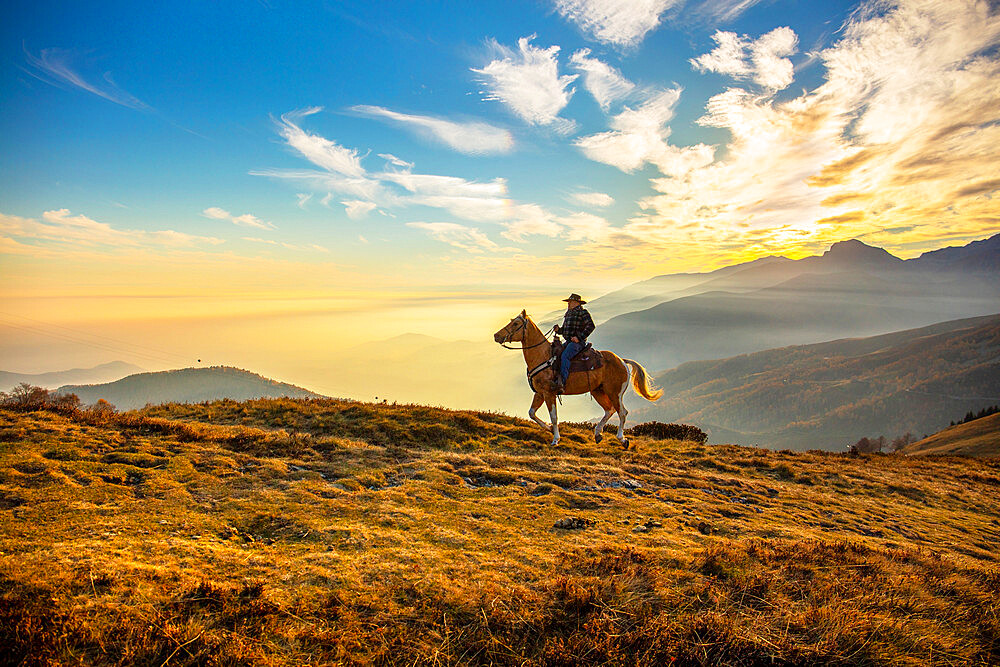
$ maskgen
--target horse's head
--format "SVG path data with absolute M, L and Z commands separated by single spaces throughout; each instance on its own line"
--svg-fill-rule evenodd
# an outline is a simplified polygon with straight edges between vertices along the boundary
M 527 327 L 528 319 L 525 311 L 523 309 L 520 314 L 513 318 L 509 323 L 494 334 L 494 341 L 501 344 L 512 342 L 524 341 L 525 334 Z

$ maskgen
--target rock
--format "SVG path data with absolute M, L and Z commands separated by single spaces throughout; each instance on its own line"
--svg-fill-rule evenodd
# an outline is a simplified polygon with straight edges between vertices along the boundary
M 622 487 L 630 489 L 638 489 L 642 487 L 641 483 L 636 480 L 632 479 L 622 480 L 621 485 Z
M 553 525 L 554 528 L 567 530 L 582 529 L 586 528 L 594 523 L 592 520 L 579 517 L 565 517 L 557 520 Z
M 650 528 L 645 524 L 636 525 L 633 529 L 633 533 L 645 533 L 649 532 Z
M 715 529 L 711 525 L 704 521 L 701 521 L 697 526 L 698 531 L 705 535 L 709 535 L 713 533 Z

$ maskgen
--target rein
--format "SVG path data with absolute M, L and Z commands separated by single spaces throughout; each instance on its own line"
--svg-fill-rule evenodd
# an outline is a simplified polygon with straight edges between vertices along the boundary
M 508 346 L 506 343 L 514 333 L 527 328 L 527 321 L 523 318 L 519 316 L 520 321 L 520 327 L 510 332 L 505 336 L 504 341 L 500 342 L 500 345 L 506 349 L 515 350 L 522 350 L 535 348 L 549 342 L 546 338 L 555 330 L 555 325 L 546 332 L 543 334 L 543 339 L 538 343 L 525 347 L 522 342 L 522 347 L 516 347 Z

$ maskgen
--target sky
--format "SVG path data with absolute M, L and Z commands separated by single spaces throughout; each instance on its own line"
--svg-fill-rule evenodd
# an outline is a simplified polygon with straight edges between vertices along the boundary
M 322 391 L 322 377 L 308 374 L 323 359 L 359 342 L 415 332 L 451 339 L 486 340 L 520 308 L 544 315 L 572 290 L 591 298 L 656 274 L 707 270 L 767 255 L 808 256 L 852 237 L 904 257 L 1000 232 L 1000 10 L 995 2 L 964 0 L 837 1 L 753 0 L 551 0 L 488 2 L 57 2 L 12 0 L 0 13 L 0 368 L 38 373 L 123 358 L 152 369 L 208 363 L 230 363 L 289 380 L 305 378 Z

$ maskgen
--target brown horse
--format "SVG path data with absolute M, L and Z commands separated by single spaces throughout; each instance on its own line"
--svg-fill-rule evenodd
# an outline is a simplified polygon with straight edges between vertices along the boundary
M 627 413 L 622 400 L 630 381 L 637 394 L 650 401 L 658 401 L 663 392 L 650 384 L 647 373 L 641 365 L 633 360 L 623 359 L 609 351 L 600 351 L 604 361 L 603 366 L 593 371 L 570 373 L 563 393 L 570 395 L 589 393 L 605 409 L 605 414 L 594 428 L 595 442 L 599 443 L 602 439 L 604 426 L 615 412 L 619 415 L 618 439 L 627 450 L 629 445 L 628 439 L 624 437 L 624 427 Z M 501 345 L 512 342 L 520 342 L 529 372 L 545 364 L 552 356 L 551 345 L 542 332 L 523 310 L 493 336 L 495 341 Z M 560 440 L 556 404 L 556 395 L 551 386 L 554 370 L 547 368 L 530 378 L 530 383 L 535 392 L 529 411 L 530 418 L 544 428 L 553 432 L 552 444 L 556 445 Z M 536 416 L 536 411 L 544 401 L 549 410 L 551 424 L 547 424 Z

